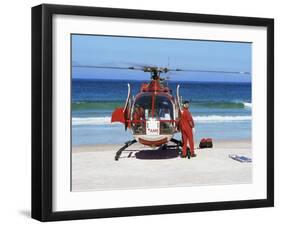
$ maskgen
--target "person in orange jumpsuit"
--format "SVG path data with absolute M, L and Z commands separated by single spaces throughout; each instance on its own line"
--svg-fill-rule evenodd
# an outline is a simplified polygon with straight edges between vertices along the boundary
M 184 159 L 187 155 L 187 143 L 189 143 L 190 151 L 190 156 L 192 157 L 196 157 L 196 155 L 194 151 L 194 144 L 193 133 L 192 129 L 194 128 L 194 122 L 191 114 L 189 111 L 189 102 L 187 101 L 186 100 L 183 104 L 183 109 L 181 112 L 181 117 L 179 123 L 179 127 L 182 134 L 182 142 L 183 144 L 182 149 L 182 153 L 181 157 L 184 157 Z
M 136 106 L 133 114 L 133 120 L 137 121 L 133 123 L 135 124 L 133 125 L 140 125 L 140 122 L 138 122 L 141 118 L 141 114 L 139 106 Z
M 134 125 L 138 127 L 143 127 L 144 125 L 144 123 L 143 122 L 139 122 L 140 120 L 144 120 L 145 119 L 144 117 L 145 113 L 144 115 L 144 109 L 141 107 L 137 105 L 135 108 L 135 110 L 133 114 L 133 120 L 137 121 L 133 123 L 135 124 Z

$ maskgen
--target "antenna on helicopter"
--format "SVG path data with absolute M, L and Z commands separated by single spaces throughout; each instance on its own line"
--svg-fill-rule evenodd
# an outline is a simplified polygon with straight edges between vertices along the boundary
M 168 55 L 168 69 L 170 65 L 170 57 Z

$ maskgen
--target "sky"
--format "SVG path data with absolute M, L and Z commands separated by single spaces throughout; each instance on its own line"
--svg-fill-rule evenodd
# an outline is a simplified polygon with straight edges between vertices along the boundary
M 126 67 L 143 65 L 194 70 L 203 70 L 249 72 L 251 73 L 252 49 L 252 43 L 207 41 L 146 38 L 86 35 L 80 35 L 72 34 L 72 66 L 90 65 L 99 66 L 109 66 Z M 150 79 L 150 74 L 140 71 L 109 69 L 104 69 L 82 68 L 72 67 L 72 77 L 84 79 L 111 79 L 134 80 L 146 80 Z M 251 82 L 251 74 L 237 74 L 190 72 L 170 72 L 166 74 L 160 74 L 164 77 L 168 75 L 170 80 L 179 81 L 199 81 L 230 82 Z

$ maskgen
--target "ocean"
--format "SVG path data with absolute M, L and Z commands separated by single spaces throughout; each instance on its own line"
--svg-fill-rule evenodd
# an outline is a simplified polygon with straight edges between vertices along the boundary
M 202 138 L 210 137 L 214 140 L 232 140 L 251 139 L 251 122 L 252 112 L 251 89 L 251 83 L 234 83 L 212 82 L 193 82 L 169 81 L 168 84 L 174 95 L 176 94 L 176 86 L 180 84 L 180 94 L 184 100 L 190 100 L 190 110 L 194 118 L 196 131 L 195 138 L 197 142 Z M 132 139 L 131 133 L 124 130 L 124 125 L 119 123 L 110 124 L 111 114 L 115 108 L 124 106 L 127 95 L 127 84 L 130 83 L 132 90 L 132 95 L 136 95 L 139 92 L 141 84 L 147 81 L 143 81 L 105 80 L 98 80 L 72 79 L 72 145 L 97 144 L 122 144 L 128 140 Z M 179 132 L 175 137 L 180 138 Z

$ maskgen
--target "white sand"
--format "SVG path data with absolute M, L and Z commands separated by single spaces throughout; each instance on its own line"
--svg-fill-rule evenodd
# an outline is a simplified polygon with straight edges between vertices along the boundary
M 227 184 L 232 184 L 251 183 L 252 179 L 252 163 L 241 163 L 229 158 L 229 154 L 243 155 L 247 157 L 251 157 L 251 143 L 248 139 L 244 141 L 222 141 L 214 142 L 214 148 L 208 149 L 200 149 L 196 150 L 197 158 L 183 159 L 177 156 L 177 150 L 171 150 L 161 151 L 155 150 L 151 151 L 149 148 L 139 144 L 135 144 L 131 146 L 123 153 L 118 161 L 114 161 L 115 152 L 123 145 L 100 145 L 74 146 L 72 152 L 72 191 L 102 190 L 122 189 L 143 188 L 150 188 L 180 186 L 197 186 Z

